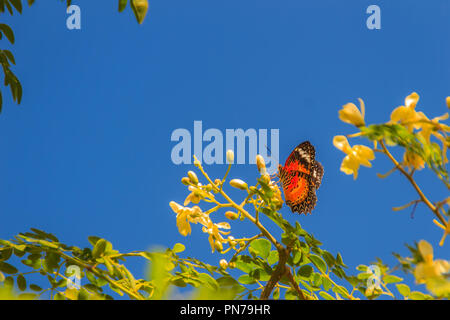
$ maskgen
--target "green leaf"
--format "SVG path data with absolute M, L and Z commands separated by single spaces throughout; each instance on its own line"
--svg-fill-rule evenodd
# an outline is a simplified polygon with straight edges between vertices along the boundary
M 148 10 L 148 1 L 146 0 L 131 0 L 131 6 L 134 13 L 139 24 L 142 24 L 143 20 L 144 20 Z
M 19 13 L 22 13 L 22 5 L 21 0 L 9 0 L 11 3 Z
M 323 276 L 322 279 L 322 283 L 324 290 L 328 291 L 329 290 L 332 288 L 332 283 L 328 278 Z
M 273 293 L 273 298 L 274 300 L 278 300 L 280 296 L 280 288 L 278 287 L 276 287 Z
M 344 263 L 342 257 L 340 253 L 338 253 L 336 257 L 336 263 L 341 266 L 345 268 L 347 268 L 347 267 Z
M 88 239 L 91 245 L 94 247 L 95 245 L 101 238 L 96 236 L 89 236 Z
M 272 250 L 270 253 L 268 258 L 267 259 L 267 260 L 270 266 L 271 265 L 272 265 L 276 263 L 277 261 L 278 263 L 279 258 L 279 254 L 277 250 Z
M 271 242 L 266 239 L 260 238 L 262 239 L 257 239 L 255 240 L 250 243 L 250 247 L 254 249 L 262 258 L 267 259 L 269 256 L 271 248 Z
M 308 265 L 304 265 L 299 269 L 297 274 L 300 276 L 307 278 L 309 278 L 311 275 L 313 271 L 313 270 L 312 266 Z
M 17 277 L 17 284 L 20 291 L 25 291 L 27 286 L 26 284 L 26 280 L 24 276 L 21 274 L 20 273 Z
M 37 298 L 37 295 L 33 293 L 23 293 L 18 296 L 18 298 L 21 300 L 33 300 Z
M 100 258 L 104 253 L 106 249 L 107 245 L 107 241 L 105 239 L 101 239 L 97 241 L 92 252 L 92 255 L 94 259 Z
M 118 11 L 121 12 L 125 9 L 128 2 L 128 0 L 119 0 L 119 7 Z
M 403 281 L 403 279 L 399 277 L 392 275 L 387 275 L 383 277 L 383 281 L 387 284 L 391 283 L 395 283 Z
M 327 300 L 335 300 L 335 298 L 326 292 L 322 291 L 319 294 L 321 297 Z
M 179 253 L 184 251 L 185 250 L 185 246 L 184 245 L 180 243 L 176 243 L 173 248 L 172 251 L 175 253 Z
M 10 62 L 15 65 L 15 60 L 14 55 L 10 52 L 12 51 L 7 50 L 3 50 L 3 52 Z
M 323 260 L 323 259 L 316 255 L 310 253 L 309 258 L 314 264 L 318 269 L 325 273 L 327 269 L 326 263 Z
M 216 290 L 220 287 L 219 286 L 216 280 L 208 274 L 206 273 L 201 273 L 200 275 L 199 273 L 199 278 L 202 282 L 203 283 L 209 287 L 214 290 Z
M 12 30 L 8 25 L 4 24 L 0 24 L 0 30 L 13 45 L 15 41 L 13 30 L 12 32 Z
M 339 293 L 345 296 L 349 295 L 349 294 L 346 288 L 342 286 L 337 285 L 333 287 L 332 291 L 335 292 L 339 294 Z
M 332 254 L 327 251 L 323 251 L 322 256 L 326 262 L 329 268 L 332 268 L 336 262 Z
M 13 252 L 13 249 L 11 248 L 7 248 L 2 251 L 0 251 L 0 261 L 7 261 L 11 256 Z
M 250 257 L 246 255 L 241 255 L 243 256 L 238 256 L 235 262 L 236 268 L 246 273 L 249 273 L 255 267 L 253 264 L 253 259 Z
M 298 250 L 293 253 L 293 263 L 297 265 L 300 261 L 302 256 L 302 254 L 301 250 Z
M 358 265 L 356 268 L 356 270 L 366 272 L 368 269 L 369 268 L 365 265 Z
M 402 296 L 407 297 L 410 295 L 410 290 L 409 286 L 408 286 L 404 284 L 396 284 L 397 289 Z
M 7 274 L 14 274 L 18 272 L 18 270 L 13 266 L 5 262 L 0 262 L 0 271 L 1 271 Z
M 242 275 L 238 278 L 238 280 L 239 282 L 243 284 L 254 284 L 256 282 L 255 279 L 254 279 L 250 276 L 246 274 Z
M 410 299 L 415 300 L 426 300 L 430 297 L 429 296 L 418 291 L 413 291 L 409 296 Z
M 40 286 L 33 284 L 32 285 L 31 283 L 30 288 L 32 291 L 36 291 L 37 292 L 42 291 L 42 288 Z

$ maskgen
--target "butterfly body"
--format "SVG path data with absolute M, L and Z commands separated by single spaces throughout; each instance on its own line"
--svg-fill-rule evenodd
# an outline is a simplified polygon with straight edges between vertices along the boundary
M 290 207 L 292 212 L 305 213 L 311 213 L 316 204 L 317 200 L 316 191 L 320 186 L 323 175 L 323 168 L 321 164 L 315 160 L 315 150 L 308 140 L 300 144 L 295 148 L 287 159 L 284 166 L 279 165 L 279 175 L 285 196 L 286 204 Z

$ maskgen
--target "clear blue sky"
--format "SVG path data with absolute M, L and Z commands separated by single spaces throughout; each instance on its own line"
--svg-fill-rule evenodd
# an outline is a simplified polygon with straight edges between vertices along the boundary
M 408 254 L 403 244 L 422 239 L 432 242 L 438 257 L 449 259 L 450 240 L 443 248 L 436 248 L 442 232 L 432 223 L 433 215 L 420 204 L 412 219 L 409 210 L 394 213 L 390 207 L 402 205 L 417 198 L 413 190 L 398 173 L 383 181 L 375 176 L 392 168 L 387 160 L 378 155 L 372 169 L 363 168 L 356 181 L 339 171 L 343 154 L 332 146 L 333 135 L 353 133 L 352 127 L 339 121 L 337 113 L 341 106 L 360 97 L 366 101 L 366 120 L 373 123 L 387 121 L 392 110 L 403 103 L 405 96 L 415 90 L 422 96 L 418 108 L 433 118 L 446 112 L 444 98 L 450 94 L 450 3 L 446 0 L 424 1 L 338 1 L 258 0 L 238 1 L 196 0 L 150 1 L 149 15 L 142 26 L 137 24 L 129 8 L 122 14 L 117 13 L 117 1 L 72 1 L 82 9 L 82 30 L 67 30 L 65 6 L 57 1 L 38 1 L 20 15 L 2 15 L 2 20 L 14 28 L 17 43 L 12 47 L 3 39 L 0 44 L 14 52 L 18 66 L 14 68 L 24 87 L 23 103 L 16 107 L 4 93 L 4 107 L 0 119 L 0 238 L 9 238 L 34 226 L 56 234 L 66 243 L 87 247 L 89 234 L 105 237 L 121 251 L 144 250 L 155 245 L 170 246 L 179 241 L 188 247 L 187 254 L 217 264 L 222 255 L 210 253 L 207 236 L 195 225 L 192 236 L 184 238 L 177 232 L 174 214 L 167 204 L 172 200 L 182 203 L 188 192 L 179 181 L 192 166 L 172 164 L 170 154 L 175 143 L 170 141 L 171 132 L 179 127 L 193 131 L 194 120 L 201 120 L 205 129 L 262 128 L 280 130 L 280 158 L 282 162 L 299 142 L 309 139 L 316 147 L 317 157 L 326 170 L 318 196 L 318 205 L 311 216 L 292 215 L 286 207 L 281 212 L 292 222 L 297 220 L 333 253 L 342 252 L 344 260 L 352 269 L 360 263 L 369 264 L 377 256 L 393 265 L 392 251 Z M 416 178 L 435 202 L 449 195 L 435 178 L 420 172 Z M 380 5 L 382 12 L 382 30 L 372 31 L 366 28 L 366 8 L 372 4 Z M 240 165 L 230 175 L 252 181 L 257 177 L 254 166 Z M 234 237 L 256 234 L 254 226 L 232 223 Z M 223 165 L 206 167 L 211 175 L 219 177 L 227 168 Z M 133 262 L 132 268 L 140 274 L 144 266 Z

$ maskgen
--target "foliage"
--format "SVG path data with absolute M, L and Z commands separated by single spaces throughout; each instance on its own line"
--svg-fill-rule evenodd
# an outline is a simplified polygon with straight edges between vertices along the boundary
M 11 94 L 14 102 L 20 105 L 22 97 L 22 86 L 19 80 L 11 69 L 11 66 L 16 64 L 14 56 L 12 52 L 8 50 L 0 48 L 0 62 L 3 72 L 4 84 L 6 87 L 10 87 Z M 134 13 L 137 21 L 140 25 L 144 20 L 148 10 L 148 0 L 130 0 L 130 6 Z M 13 16 L 14 10 L 21 13 L 23 9 L 22 0 L 0 0 L 0 16 L 6 12 Z M 15 41 L 14 33 L 11 27 L 6 24 L 0 23 L 0 40 L 6 38 L 13 45 Z M 119 12 L 123 12 L 127 5 L 128 0 L 119 0 Z M 3 100 L 2 91 L 0 89 L 0 114 L 2 110 Z M 27 0 L 28 5 L 31 6 L 36 0 Z M 67 7 L 71 5 L 72 0 L 65 0 Z M 64 2 L 64 0 L 59 1 Z

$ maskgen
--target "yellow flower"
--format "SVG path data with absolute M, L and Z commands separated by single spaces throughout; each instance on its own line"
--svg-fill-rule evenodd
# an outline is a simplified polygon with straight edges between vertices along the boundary
M 217 247 L 221 247 L 219 246 L 226 241 L 222 236 L 222 234 L 226 235 L 230 233 L 218 229 L 231 229 L 230 225 L 228 223 L 224 222 L 218 223 L 214 223 L 210 220 L 207 225 L 205 225 L 202 229 L 203 232 L 209 234 L 208 240 L 212 249 L 213 253 Z
M 415 153 L 410 151 L 411 150 L 406 150 L 404 154 L 403 162 L 406 167 L 417 169 L 415 170 L 420 170 L 424 168 L 425 162 L 419 155 Z
M 361 110 L 361 112 L 354 103 L 349 103 L 343 106 L 343 107 L 339 112 L 339 117 L 341 121 L 351 124 L 355 125 L 357 127 L 364 126 L 365 124 L 364 118 L 365 114 L 365 105 L 363 100 L 359 98 L 359 99 Z
M 370 160 L 374 160 L 375 156 L 373 150 L 367 146 L 361 145 L 356 145 L 351 147 L 346 137 L 344 136 L 334 136 L 333 143 L 336 148 L 342 151 L 348 155 L 343 159 L 340 170 L 347 174 L 353 174 L 355 180 L 357 178 L 358 172 L 360 165 L 363 165 L 367 167 L 371 167 Z
M 180 234 L 187 237 L 191 232 L 191 228 L 190 223 L 200 223 L 204 225 L 209 225 L 210 219 L 208 215 L 202 212 L 201 208 L 197 206 L 190 208 L 184 207 L 173 201 L 172 200 L 169 204 L 172 209 L 177 215 L 176 220 L 177 218 L 177 226 Z
M 431 245 L 425 240 L 421 240 L 418 245 L 419 251 L 424 261 L 417 264 L 414 274 L 417 283 L 425 283 L 427 279 L 439 277 L 443 274 L 450 272 L 450 262 L 443 260 L 433 260 L 433 249 Z
M 419 129 L 421 126 L 420 121 L 424 119 L 425 115 L 421 112 L 416 112 L 415 108 L 419 100 L 419 95 L 415 92 L 414 92 L 405 98 L 405 106 L 400 106 L 393 110 L 391 114 L 391 122 L 395 123 L 399 123 L 403 125 L 411 132 L 415 129 Z
M 450 128 L 444 124 L 439 123 L 439 121 L 445 120 L 449 118 L 449 114 L 445 113 L 444 115 L 437 117 L 436 117 L 431 120 L 429 120 L 424 114 L 422 119 L 423 121 L 420 125 L 420 126 L 422 130 L 418 133 L 428 142 L 430 142 L 430 138 L 431 134 L 435 135 L 438 138 L 443 138 L 439 133 L 435 131 L 438 128 L 448 132 Z
M 207 197 L 208 197 L 208 193 L 205 191 L 199 188 L 193 186 L 189 186 L 188 189 L 191 192 L 187 197 L 184 202 L 184 206 L 188 205 L 191 202 L 197 204 L 203 199 Z
M 446 98 L 446 103 L 449 109 L 450 107 L 450 96 Z

